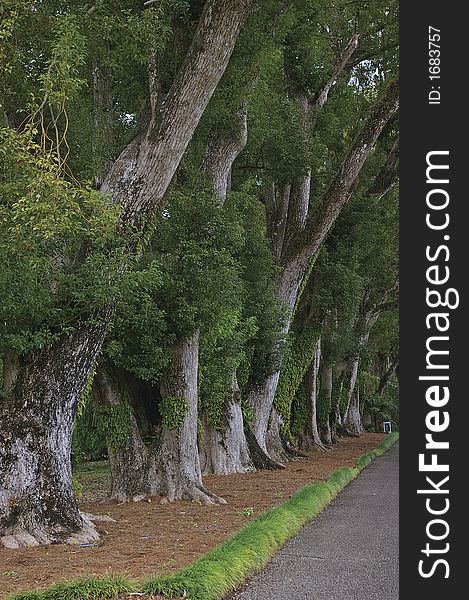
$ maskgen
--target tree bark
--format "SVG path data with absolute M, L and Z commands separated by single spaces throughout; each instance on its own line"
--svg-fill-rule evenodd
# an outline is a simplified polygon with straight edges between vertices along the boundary
M 14 374 L 10 373 L 6 382 L 6 392 L 0 399 L 0 427 L 1 433 L 0 456 L 0 531 L 2 544 L 12 548 L 40 544 L 96 541 L 99 537 L 90 519 L 79 511 L 72 487 L 71 466 L 71 440 L 76 406 L 85 386 L 104 333 L 105 321 L 94 327 L 85 326 L 46 349 L 15 360 Z
M 170 502 L 176 499 L 191 499 L 208 504 L 226 502 L 210 492 L 203 486 L 197 442 L 198 426 L 198 364 L 199 330 L 188 338 L 181 341 L 174 349 L 170 364 L 162 378 L 160 388 L 163 403 L 168 400 L 177 402 L 186 406 L 186 413 L 181 424 L 175 427 L 165 427 L 164 419 L 161 438 L 156 457 L 156 472 L 155 476 L 160 494 Z
M 144 444 L 133 408 L 130 404 L 132 397 L 137 393 L 129 384 L 128 378 L 124 379 L 123 375 L 110 365 L 102 362 L 98 367 L 93 382 L 93 400 L 98 407 L 106 407 L 116 410 L 125 408 L 125 418 L 128 422 L 126 440 L 116 447 L 114 439 L 106 438 L 111 474 L 111 482 L 110 499 L 118 502 L 137 501 L 154 492 L 150 475 L 151 471 L 150 465 L 152 458 L 150 451 Z M 108 416 L 112 420 L 112 411 Z M 118 423 L 124 427 L 126 423 Z
M 1 427 L 5 441 L 1 446 L 0 533 L 4 544 L 15 545 L 97 539 L 97 533 L 89 521 L 79 513 L 72 489 L 70 461 L 71 436 L 77 403 L 83 392 L 89 374 L 103 343 L 112 308 L 102 318 L 102 326 L 93 328 L 86 324 L 47 349 L 25 358 L 9 403 L 2 400 Z M 174 173 L 208 103 L 227 65 L 243 22 L 255 0 L 207 0 L 186 58 L 167 96 L 152 115 L 149 124 L 123 151 L 111 168 L 102 185 L 101 191 L 110 193 L 113 202 L 122 206 L 121 230 L 128 225 L 143 225 L 146 215 L 159 207 Z M 169 489 L 168 494 L 174 496 L 176 491 Z M 159 106 L 151 98 L 151 106 Z
M 233 374 L 232 393 L 225 406 L 224 420 L 219 430 L 210 426 L 206 417 L 203 417 L 203 428 L 201 448 L 201 465 L 203 474 L 219 474 L 242 473 L 255 470 L 250 454 L 245 435 L 243 417 L 241 407 L 241 396 L 235 372 Z
M 365 432 L 365 430 L 362 424 L 360 410 L 360 397 L 359 390 L 356 388 L 353 394 L 345 421 L 345 424 L 348 429 L 355 434 L 361 434 Z

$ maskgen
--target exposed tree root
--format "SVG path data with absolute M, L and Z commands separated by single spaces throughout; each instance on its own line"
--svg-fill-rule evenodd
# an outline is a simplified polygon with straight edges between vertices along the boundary
M 100 537 L 93 523 L 94 520 L 114 520 L 109 517 L 101 517 L 80 513 L 83 524 L 79 530 L 73 533 L 61 531 L 54 531 L 48 532 L 44 528 L 37 526 L 26 529 L 19 526 L 0 538 L 1 543 L 5 548 L 16 549 L 35 546 L 61 543 L 72 544 L 84 544 L 98 542 Z
M 256 469 L 264 469 L 269 470 L 284 469 L 285 465 L 281 463 L 274 460 L 263 451 L 259 445 L 254 435 L 251 431 L 247 431 L 246 436 L 252 460 L 254 465 Z
M 165 495 L 163 495 L 160 501 L 163 504 L 168 502 L 172 502 L 178 499 L 186 499 L 201 503 L 206 505 L 223 504 L 227 503 L 225 499 L 216 495 L 203 486 L 195 483 L 189 483 L 182 489 L 177 490 L 173 488 Z
M 351 431 L 345 427 L 341 426 L 337 426 L 337 435 L 343 437 L 359 437 L 361 436 L 357 433 Z

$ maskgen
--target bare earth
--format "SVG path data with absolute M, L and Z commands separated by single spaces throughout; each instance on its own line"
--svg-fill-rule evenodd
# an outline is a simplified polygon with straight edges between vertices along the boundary
M 98 547 L 84 547 L 57 545 L 17 550 L 0 549 L 0 599 L 8 592 L 48 587 L 55 582 L 91 575 L 125 574 L 134 579 L 151 574 L 172 572 L 191 562 L 224 540 L 262 512 L 282 503 L 303 486 L 326 478 L 332 470 L 345 466 L 354 466 L 357 457 L 375 448 L 385 436 L 369 433 L 357 438 L 343 439 L 326 453 L 315 452 L 303 459 L 289 463 L 284 470 L 222 476 L 208 476 L 204 478 L 204 485 L 227 500 L 227 505 L 205 506 L 189 501 L 183 501 L 162 505 L 157 497 L 139 503 L 119 504 L 98 500 L 109 486 L 109 477 L 82 477 L 86 496 L 96 500 L 82 504 L 81 509 L 96 514 L 107 514 L 116 519 L 116 523 L 99 523 L 102 539 Z M 139 595 L 128 598 L 144 598 Z

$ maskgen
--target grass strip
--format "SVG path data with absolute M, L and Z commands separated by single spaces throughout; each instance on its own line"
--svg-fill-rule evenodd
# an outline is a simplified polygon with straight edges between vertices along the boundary
M 37 591 L 14 593 L 8 595 L 6 600 L 102 600 L 113 599 L 120 593 L 136 592 L 138 586 L 134 583 L 122 576 L 105 576 L 101 577 L 88 577 L 62 582 L 54 585 L 43 591 Z
M 149 578 L 142 584 L 142 592 L 149 594 L 159 594 L 172 598 L 186 598 L 190 600 L 220 600 L 238 587 L 250 576 L 264 567 L 272 556 L 287 540 L 295 535 L 305 523 L 316 517 L 345 486 L 364 468 L 377 457 L 381 455 L 398 439 L 399 435 L 395 433 L 385 438 L 375 450 L 358 458 L 355 468 L 346 467 L 333 471 L 325 481 L 303 487 L 289 500 L 277 508 L 264 512 L 261 516 L 244 527 L 221 545 L 210 551 L 192 564 L 173 574 Z
M 57 584 L 43 591 L 16 593 L 8 595 L 6 600 L 105 600 L 113 598 L 124 592 L 138 592 L 148 594 L 160 594 L 170 598 L 184 598 L 188 600 L 219 600 L 240 586 L 248 578 L 265 566 L 273 554 L 301 529 L 304 524 L 317 516 L 345 486 L 376 458 L 381 455 L 397 441 L 399 433 L 391 433 L 373 451 L 358 457 L 355 467 L 344 467 L 331 472 L 327 480 L 303 487 L 290 499 L 278 507 L 267 511 L 241 529 L 222 544 L 216 547 L 188 566 L 173 574 L 162 576 L 152 576 L 139 585 L 123 577 L 91 577 Z

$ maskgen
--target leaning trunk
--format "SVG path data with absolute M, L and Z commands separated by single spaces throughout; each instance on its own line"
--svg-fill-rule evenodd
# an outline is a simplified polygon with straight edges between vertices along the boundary
M 45 350 L 21 357 L 7 379 L 7 386 L 1 398 L 0 411 L 1 434 L 3 442 L 0 447 L 0 528 L 2 544 L 9 547 L 17 547 L 52 543 L 96 541 L 99 537 L 90 519 L 79 511 L 72 487 L 71 466 L 71 439 L 77 403 L 85 388 L 88 376 L 102 342 L 105 327 L 104 323 L 96 327 L 84 326 L 76 333 L 61 340 Z

